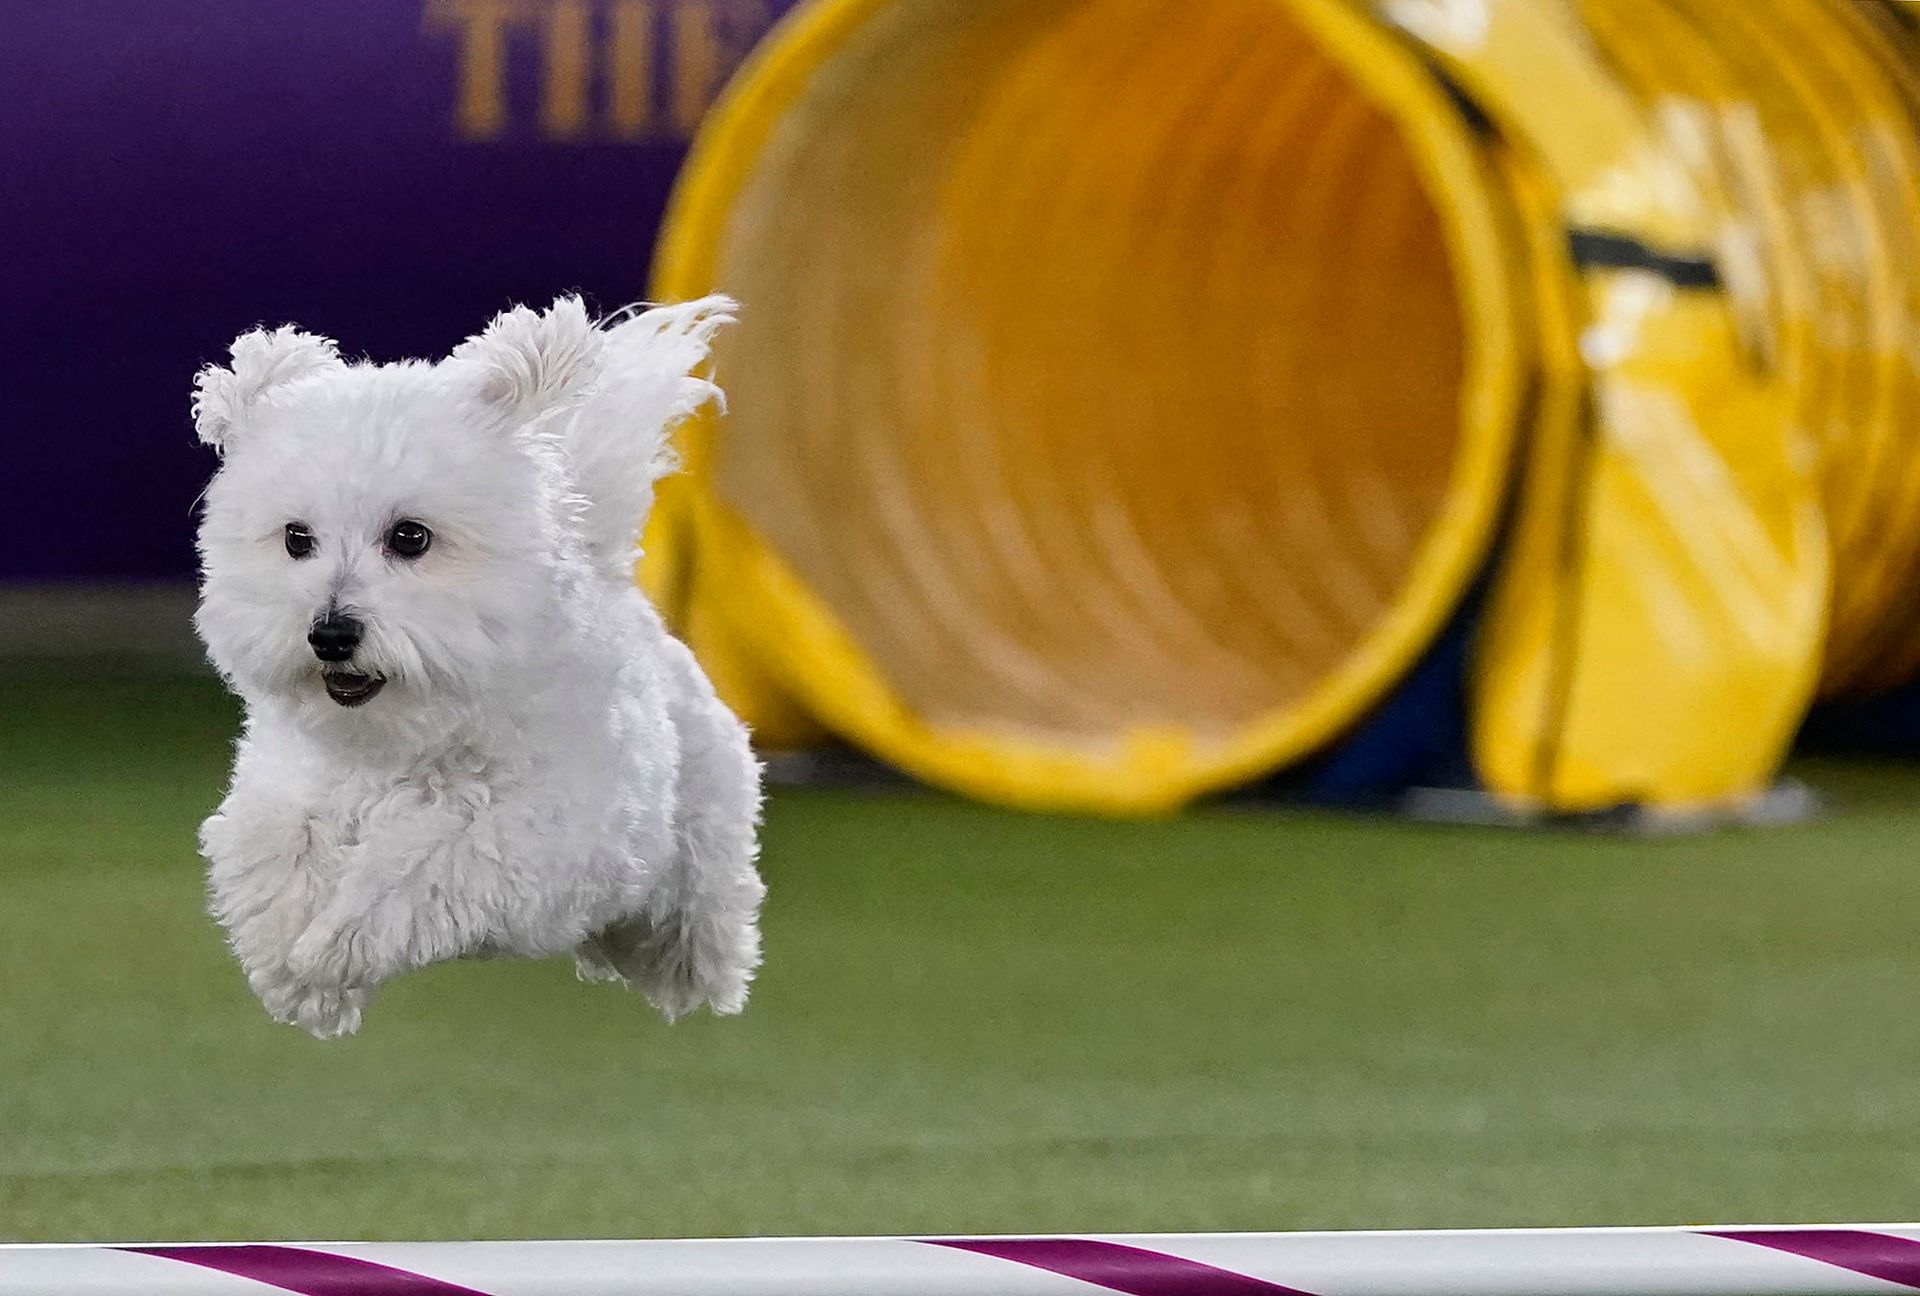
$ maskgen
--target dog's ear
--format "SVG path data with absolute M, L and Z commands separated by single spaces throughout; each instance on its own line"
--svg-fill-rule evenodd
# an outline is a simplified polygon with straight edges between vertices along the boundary
M 479 397 L 508 423 L 520 425 L 562 406 L 585 391 L 597 375 L 603 338 L 578 296 L 564 296 L 542 313 L 520 305 L 496 316 L 486 329 L 455 348 L 453 358 L 474 365 L 480 376 Z
M 273 330 L 259 328 L 238 336 L 230 347 L 231 366 L 207 365 L 196 375 L 191 406 L 198 439 L 224 453 L 236 429 L 244 426 L 249 409 L 265 392 L 301 376 L 341 365 L 335 341 L 284 326 Z

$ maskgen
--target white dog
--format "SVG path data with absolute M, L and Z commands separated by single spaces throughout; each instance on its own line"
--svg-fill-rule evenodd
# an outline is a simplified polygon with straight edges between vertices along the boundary
M 231 365 L 200 372 L 193 407 L 198 434 L 223 456 L 204 499 L 199 634 L 247 712 L 229 793 L 201 830 L 212 908 L 253 988 L 272 1015 L 324 1037 L 355 1031 L 370 991 L 404 970 L 463 955 L 571 953 L 583 978 L 630 984 L 671 1018 L 705 1003 L 723 1014 L 739 1011 L 758 960 L 756 838 L 760 777 L 743 728 L 632 582 L 637 532 L 669 457 L 669 428 L 719 393 L 692 373 L 732 304 L 718 297 L 596 325 L 574 297 L 541 313 L 515 308 L 440 362 L 344 363 L 332 341 L 286 328 L 248 332 L 233 343 Z

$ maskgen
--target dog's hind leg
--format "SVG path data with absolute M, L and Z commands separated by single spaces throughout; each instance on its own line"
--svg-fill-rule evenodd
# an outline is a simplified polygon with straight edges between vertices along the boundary
M 622 981 L 636 988 L 670 1020 L 706 1004 L 723 1015 L 741 1011 L 760 953 L 757 917 L 765 889 L 755 868 L 761 775 L 743 726 L 719 700 L 688 649 L 670 638 L 665 645 L 673 718 L 681 744 L 673 859 L 652 884 L 643 913 L 598 933 L 579 948 L 577 964 L 583 978 Z

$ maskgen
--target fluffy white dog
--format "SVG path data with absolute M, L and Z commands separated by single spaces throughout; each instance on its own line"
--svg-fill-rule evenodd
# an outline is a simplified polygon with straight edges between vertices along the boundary
M 272 1015 L 324 1037 L 354 1032 L 372 989 L 404 970 L 463 955 L 571 953 L 583 978 L 633 986 L 670 1018 L 702 1005 L 738 1012 L 758 961 L 756 843 L 760 777 L 743 728 L 631 580 L 637 533 L 669 458 L 668 430 L 719 392 L 692 374 L 732 304 L 718 297 L 596 325 L 574 297 L 541 313 L 515 308 L 439 362 L 344 363 L 332 341 L 287 328 L 249 332 L 232 344 L 232 364 L 199 373 L 193 408 L 198 435 L 223 457 L 208 490 L 198 539 L 204 572 L 196 627 L 247 712 L 230 790 L 200 832 L 212 908 L 254 990 Z

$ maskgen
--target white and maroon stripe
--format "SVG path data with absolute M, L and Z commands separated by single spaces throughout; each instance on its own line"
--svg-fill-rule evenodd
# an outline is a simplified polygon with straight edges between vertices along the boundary
M 1920 1291 L 1920 1225 L 1839 1227 L 1561 1230 L 884 1239 L 764 1239 L 725 1241 L 551 1242 L 277 1245 L 0 1246 L 0 1296 L 98 1296 L 112 1291 L 167 1296 L 257 1296 L 276 1291 L 311 1296 L 1002 1296 L 1090 1296 L 1107 1291 L 1139 1296 L 1788 1296 L 1863 1296 Z

